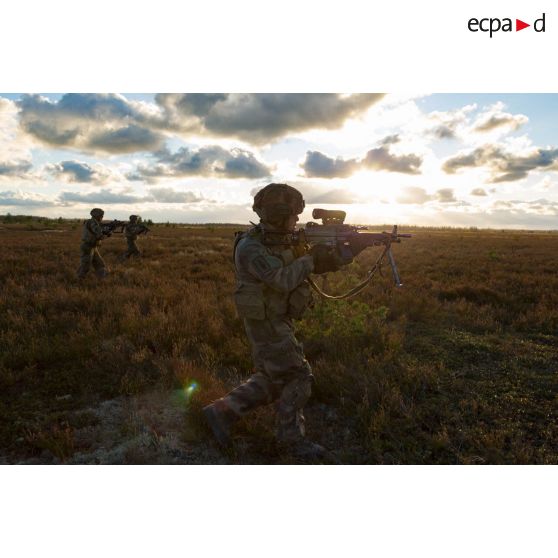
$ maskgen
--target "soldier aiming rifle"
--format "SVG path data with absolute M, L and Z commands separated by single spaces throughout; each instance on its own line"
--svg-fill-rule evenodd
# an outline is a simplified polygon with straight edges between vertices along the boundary
M 323 447 L 304 439 L 305 432 L 303 408 L 310 396 L 313 379 L 312 370 L 304 355 L 302 346 L 295 336 L 293 320 L 300 319 L 311 301 L 311 273 L 321 274 L 339 269 L 366 247 L 380 243 L 384 245 L 384 255 L 390 253 L 391 243 L 400 241 L 396 229 L 391 233 L 360 233 L 358 228 L 343 224 L 345 212 L 319 212 L 313 217 L 324 219 L 324 225 L 310 224 L 304 229 L 295 232 L 296 221 L 306 205 L 301 193 L 290 185 L 273 183 L 266 186 L 255 195 L 253 209 L 261 219 L 259 224 L 236 236 L 234 254 L 237 285 L 235 300 L 238 314 L 242 318 L 251 347 L 255 371 L 249 379 L 226 395 L 204 408 L 204 414 L 218 442 L 225 447 L 231 443 L 231 427 L 239 418 L 262 405 L 275 403 L 277 412 L 276 438 L 288 451 L 300 457 L 324 457 L 326 453 Z M 382 264 L 379 258 L 377 268 Z
M 87 274 L 92 266 L 98 278 L 104 278 L 108 273 L 107 269 L 98 249 L 102 240 L 109 237 L 116 226 L 114 222 L 106 224 L 101 223 L 105 212 L 99 208 L 95 208 L 90 211 L 91 218 L 85 221 L 83 225 L 82 236 L 80 248 L 80 265 L 77 272 L 78 279 L 83 279 Z
M 352 262 L 354 258 L 366 248 L 376 246 L 384 246 L 383 251 L 373 267 L 368 273 L 366 279 L 346 294 L 338 296 L 333 296 L 323 293 L 309 277 L 309 282 L 318 293 L 326 298 L 346 298 L 356 295 L 368 285 L 376 271 L 380 270 L 385 257 L 387 257 L 396 287 L 402 286 L 398 271 L 392 251 L 392 244 L 401 242 L 401 238 L 411 238 L 411 234 L 399 234 L 397 225 L 393 226 L 392 232 L 368 232 L 368 227 L 345 224 L 346 212 L 339 210 L 328 210 L 316 208 L 312 213 L 313 219 L 322 219 L 322 224 L 311 222 L 307 223 L 305 227 L 291 233 L 284 234 L 273 231 L 267 231 L 263 241 L 267 246 L 286 244 L 293 246 L 296 254 L 303 254 L 310 248 L 322 245 L 334 251 L 338 259 L 340 265 L 346 265 Z
M 131 257 L 139 257 L 141 254 L 136 242 L 139 235 L 146 234 L 149 232 L 149 228 L 141 222 L 141 217 L 137 215 L 130 215 L 128 223 L 125 223 L 124 232 L 127 242 L 127 249 L 120 259 L 122 261 Z

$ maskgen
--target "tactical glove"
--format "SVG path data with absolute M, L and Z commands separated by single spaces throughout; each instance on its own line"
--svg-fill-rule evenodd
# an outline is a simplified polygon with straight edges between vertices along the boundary
M 339 258 L 335 249 L 324 244 L 316 244 L 310 251 L 311 256 L 312 254 L 314 265 L 314 274 L 322 274 L 327 272 L 331 272 L 339 270 L 340 266 Z

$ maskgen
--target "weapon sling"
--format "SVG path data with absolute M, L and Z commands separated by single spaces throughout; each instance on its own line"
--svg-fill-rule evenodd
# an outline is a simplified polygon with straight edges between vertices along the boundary
M 307 277 L 308 284 L 324 299 L 335 300 L 347 299 L 357 295 L 369 285 L 377 271 L 381 273 L 382 263 L 385 257 L 388 257 L 396 286 L 401 287 L 402 285 L 391 250 L 392 241 L 399 242 L 399 237 L 409 237 L 412 235 L 397 235 L 397 225 L 395 225 L 391 234 L 385 233 L 374 235 L 373 239 L 383 243 L 385 247 L 373 266 L 368 272 L 366 278 L 354 287 L 342 295 L 330 295 L 322 290 L 311 277 Z M 342 227 L 342 232 L 355 232 L 358 227 L 343 226 L 345 212 L 332 210 L 314 209 L 311 215 L 316 219 L 321 218 L 327 231 L 332 225 L 335 230 L 328 233 L 337 239 L 337 228 Z M 297 244 L 307 249 L 305 229 L 300 229 L 295 243 L 293 239 L 294 234 L 287 231 L 267 231 L 263 231 L 262 244 L 269 245 Z M 274 240 L 266 238 L 269 234 L 273 235 L 278 234 L 282 235 L 283 239 Z M 312 225 L 312 231 L 316 232 L 321 226 L 308 222 L 308 226 Z M 241 233 L 236 233 L 235 247 L 241 237 Z M 345 263 L 350 263 L 354 257 L 352 253 Z M 357 254 L 367 245 L 357 248 Z M 318 238 L 325 236 L 317 234 Z M 370 246 L 375 245 L 374 241 Z
M 308 277 L 307 280 L 312 288 L 322 297 L 326 299 L 330 299 L 339 300 L 353 297 L 363 291 L 371 281 L 377 271 L 381 269 L 382 261 L 391 249 L 391 245 L 387 245 L 384 249 L 372 268 L 368 271 L 366 279 L 342 295 L 330 295 L 321 290 L 311 277 Z

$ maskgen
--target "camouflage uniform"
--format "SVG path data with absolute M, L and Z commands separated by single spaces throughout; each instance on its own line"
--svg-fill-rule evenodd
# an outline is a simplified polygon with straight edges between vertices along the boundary
M 326 249 L 327 254 L 318 254 L 313 246 L 309 253 L 297 258 L 290 246 L 292 233 L 305 204 L 301 193 L 290 185 L 273 183 L 260 190 L 254 197 L 253 210 L 260 216 L 261 223 L 236 237 L 234 255 L 237 285 L 235 301 L 239 316 L 243 319 L 247 335 L 251 345 L 255 369 L 248 381 L 203 409 L 206 420 L 218 442 L 223 446 L 229 446 L 231 425 L 241 416 L 262 405 L 275 402 L 277 410 L 277 436 L 287 450 L 301 457 L 324 456 L 325 448 L 304 439 L 305 434 L 303 408 L 310 396 L 313 378 L 311 368 L 304 356 L 303 349 L 294 334 L 293 319 L 299 319 L 311 302 L 311 291 L 307 279 L 311 273 L 323 273 L 338 269 L 337 264 L 333 265 L 330 251 Z
M 107 272 L 105 264 L 97 249 L 104 236 L 101 225 L 94 217 L 84 222 L 80 250 L 80 265 L 77 274 L 79 278 L 84 278 L 89 271 L 92 264 L 97 276 L 101 278 L 106 276 Z
M 124 231 L 127 242 L 127 251 L 123 254 L 122 258 L 125 259 L 134 256 L 136 257 L 141 255 L 141 254 L 137 246 L 136 241 L 141 230 L 143 230 L 143 225 L 140 225 L 134 222 L 131 222 L 126 225 Z
M 222 403 L 237 416 L 242 416 L 254 408 L 273 402 L 277 402 L 277 436 L 279 440 L 290 441 L 304 437 L 304 423 L 303 408 L 311 394 L 312 370 L 304 355 L 302 346 L 295 336 L 292 320 L 301 317 L 311 298 L 310 288 L 305 280 L 315 268 L 311 254 L 295 259 L 292 250 L 285 246 L 268 247 L 262 244 L 263 225 L 258 225 L 237 239 L 235 262 L 237 285 L 235 300 L 239 316 L 243 319 L 248 338 L 251 343 L 255 372 L 248 380 L 221 399 Z

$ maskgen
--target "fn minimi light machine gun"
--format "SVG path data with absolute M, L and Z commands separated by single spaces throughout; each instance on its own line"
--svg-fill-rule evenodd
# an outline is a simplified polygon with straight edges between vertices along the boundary
M 348 265 L 361 252 L 368 247 L 383 246 L 383 251 L 372 268 L 368 271 L 366 279 L 347 293 L 339 296 L 326 295 L 320 288 L 309 278 L 310 285 L 325 298 L 347 298 L 359 293 L 369 284 L 374 274 L 381 269 L 384 258 L 388 260 L 396 287 L 401 287 L 402 283 L 392 251 L 392 245 L 401 242 L 401 238 L 411 238 L 411 234 L 399 234 L 397 225 L 394 225 L 391 232 L 368 232 L 368 227 L 345 224 L 346 212 L 341 210 L 328 210 L 315 208 L 312 213 L 313 219 L 320 219 L 323 223 L 310 222 L 304 227 L 292 233 L 269 231 L 264 232 L 263 243 L 267 245 L 290 245 L 295 247 L 295 252 L 300 255 L 308 251 L 313 245 L 324 244 L 336 251 L 337 256 L 341 265 Z

